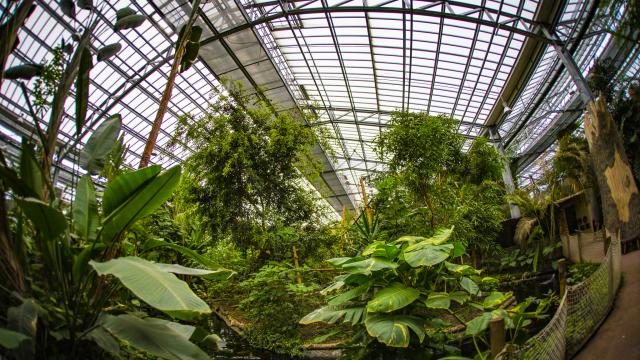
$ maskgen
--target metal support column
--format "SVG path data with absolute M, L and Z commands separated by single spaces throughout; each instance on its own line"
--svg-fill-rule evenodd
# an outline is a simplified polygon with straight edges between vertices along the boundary
M 489 138 L 491 142 L 503 157 L 502 161 L 503 165 L 502 174 L 503 180 L 507 194 L 512 194 L 515 190 L 515 183 L 510 167 L 509 161 L 506 155 L 505 149 L 503 145 L 502 140 L 500 136 L 495 127 L 491 127 L 489 130 Z M 511 218 L 513 219 L 521 217 L 521 212 L 518 206 L 514 204 L 509 203 Z

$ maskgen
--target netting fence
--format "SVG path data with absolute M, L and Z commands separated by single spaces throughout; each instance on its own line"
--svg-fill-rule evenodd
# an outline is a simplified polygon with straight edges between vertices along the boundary
M 570 358 L 577 353 L 606 317 L 613 304 L 621 278 L 621 254 L 619 241 L 612 240 L 603 261 L 592 275 L 579 284 L 568 286 L 566 291 L 555 314 L 545 328 L 529 340 L 516 352 L 515 357 L 519 359 L 561 360 L 566 358 Z

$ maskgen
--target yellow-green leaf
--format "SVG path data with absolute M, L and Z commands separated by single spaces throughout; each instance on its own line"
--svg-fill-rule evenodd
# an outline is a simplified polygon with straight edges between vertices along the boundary
M 96 270 L 99 275 L 112 275 L 118 278 L 122 284 L 130 290 L 138 297 L 153 307 L 174 317 L 185 320 L 190 320 L 202 314 L 212 313 L 209 306 L 193 292 L 185 282 L 179 279 L 172 273 L 165 271 L 149 261 L 135 257 L 122 257 L 99 263 L 91 260 L 90 265 Z
M 416 289 L 409 287 L 397 282 L 377 292 L 372 299 L 367 304 L 367 310 L 370 312 L 391 312 L 405 307 L 412 303 L 420 296 L 420 292 Z

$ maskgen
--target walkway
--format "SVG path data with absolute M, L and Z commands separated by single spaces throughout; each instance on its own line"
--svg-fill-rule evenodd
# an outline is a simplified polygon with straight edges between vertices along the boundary
M 613 360 L 640 359 L 640 251 L 635 251 L 622 256 L 622 266 L 623 278 L 621 287 L 611 312 L 597 332 L 574 359 L 579 360 L 588 360 L 592 359 L 603 360 Z

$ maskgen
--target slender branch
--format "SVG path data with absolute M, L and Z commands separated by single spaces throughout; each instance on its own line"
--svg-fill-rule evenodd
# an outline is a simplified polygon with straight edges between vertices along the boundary
M 148 166 L 164 117 L 167 111 L 175 81 L 183 56 L 186 50 L 186 46 L 190 36 L 192 27 L 196 19 L 201 0 L 193 0 L 192 9 L 187 22 L 184 26 L 184 32 L 180 38 L 180 41 L 177 45 L 176 52 L 165 89 L 163 95 L 159 104 L 159 108 L 155 118 L 141 158 L 139 168 L 143 168 Z

